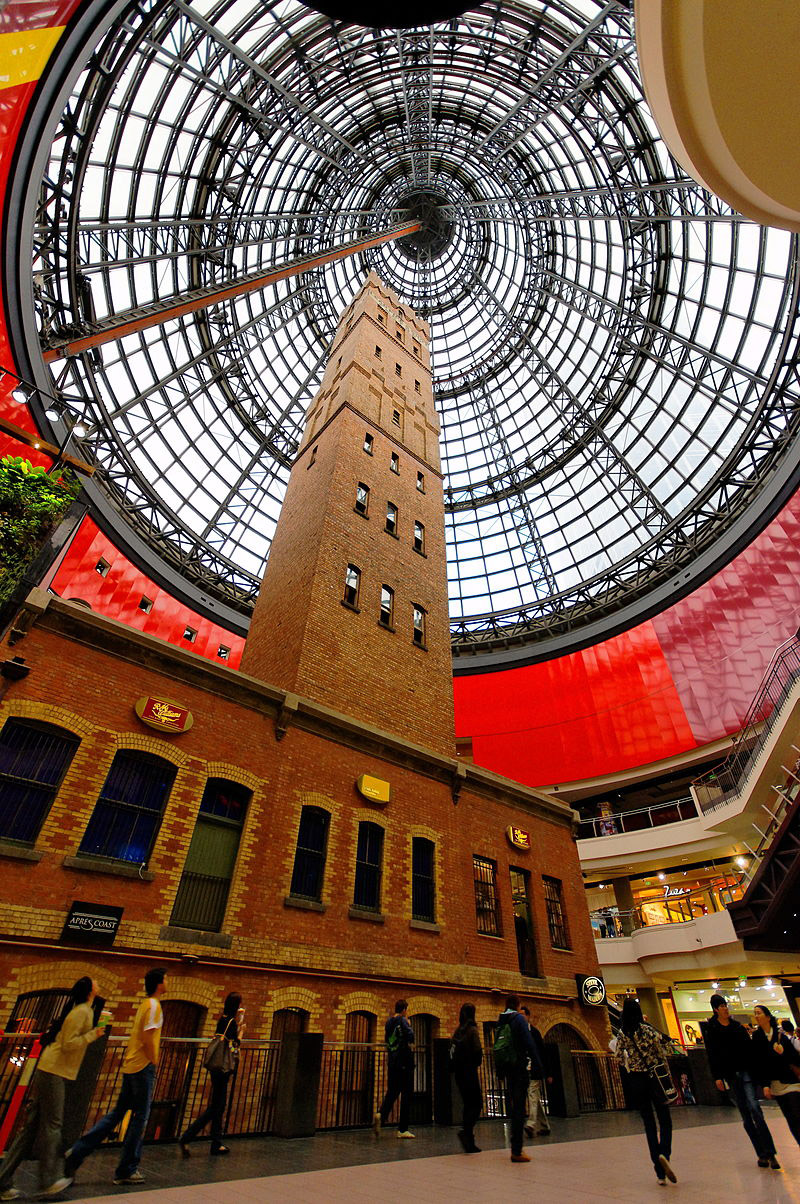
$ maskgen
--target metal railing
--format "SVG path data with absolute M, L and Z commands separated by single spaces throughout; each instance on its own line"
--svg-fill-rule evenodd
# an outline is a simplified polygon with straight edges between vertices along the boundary
M 729 754 L 725 760 L 692 782 L 693 793 L 704 814 L 714 811 L 740 792 L 743 784 L 759 753 L 774 727 L 782 706 L 800 675 L 800 639 L 795 635 L 778 647 L 772 658 Z
M 579 1108 L 582 1113 L 621 1110 L 626 1107 L 619 1064 L 615 1056 L 610 1053 L 593 1051 L 573 1050 L 572 1057 L 577 1089 Z
M 704 887 L 680 895 L 651 899 L 637 905 L 632 909 L 626 910 L 602 908 L 591 911 L 590 916 L 596 939 L 616 938 L 629 935 L 639 929 L 664 925 L 688 923 L 705 915 L 723 911 L 732 903 L 741 898 L 744 892 L 744 873 L 736 884 L 732 884 L 726 879 L 714 880 Z M 657 912 L 655 905 L 664 909 Z
M 649 807 L 620 812 L 608 816 L 583 819 L 579 822 L 577 835 L 578 839 L 587 839 L 597 837 L 609 837 L 627 833 L 640 831 L 698 817 L 698 810 L 694 800 L 690 795 L 679 799 L 653 805 Z

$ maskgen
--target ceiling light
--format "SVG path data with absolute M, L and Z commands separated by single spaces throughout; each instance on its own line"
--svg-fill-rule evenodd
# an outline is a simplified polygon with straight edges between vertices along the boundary
M 659 872 L 658 876 L 659 880 L 664 881 L 666 877 L 666 876 L 663 872 Z
M 55 407 L 54 403 L 50 403 L 45 410 L 45 416 L 50 422 L 54 422 L 58 420 L 60 416 L 58 409 Z
M 20 381 L 11 391 L 11 398 L 18 404 L 26 404 L 28 401 L 30 396 L 30 392 L 26 386 Z

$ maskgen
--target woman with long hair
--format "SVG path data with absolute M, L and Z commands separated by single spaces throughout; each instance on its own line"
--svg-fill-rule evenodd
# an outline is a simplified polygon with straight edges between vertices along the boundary
M 451 1039 L 451 1062 L 457 1087 L 462 1099 L 462 1128 L 457 1134 L 465 1153 L 481 1152 L 474 1139 L 474 1127 L 482 1111 L 483 1103 L 477 1067 L 482 1063 L 483 1053 L 475 1017 L 476 1011 L 474 1004 L 466 1003 L 460 1008 L 459 1024 Z
M 87 975 L 74 984 L 68 1000 L 59 1016 L 41 1038 L 42 1051 L 31 1087 L 24 1125 L 0 1164 L 0 1200 L 7 1201 L 19 1198 L 21 1194 L 13 1185 L 13 1178 L 20 1161 L 32 1157 L 35 1148 L 38 1153 L 40 1196 L 53 1199 L 71 1185 L 72 1179 L 59 1174 L 60 1151 L 66 1083 L 75 1080 L 88 1045 L 99 1037 L 103 1030 L 95 1025 L 91 1004 L 97 993 L 97 984 Z
M 754 1009 L 755 1031 L 752 1038 L 753 1050 L 753 1071 L 755 1079 L 762 1084 L 765 1098 L 774 1098 L 786 1120 L 793 1137 L 800 1145 L 800 1056 L 786 1033 L 766 1005 L 756 1005 Z
M 617 1041 L 615 1055 L 622 1065 L 627 1067 L 633 1104 L 641 1114 L 653 1168 L 660 1184 L 664 1185 L 667 1178 L 673 1183 L 678 1179 L 670 1163 L 672 1147 L 672 1122 L 668 1103 L 662 1088 L 652 1072 L 656 1065 L 677 1052 L 671 1040 L 645 1023 L 639 1001 L 628 996 L 623 1003 L 620 1034 Z
M 224 1115 L 228 1092 L 228 1084 L 233 1074 L 217 1070 L 209 1070 L 211 1085 L 211 1096 L 208 1105 L 179 1138 L 179 1146 L 184 1157 L 190 1156 L 189 1144 L 210 1123 L 210 1154 L 215 1155 L 226 1155 L 231 1151 L 222 1143 Z M 220 1034 L 238 1050 L 244 1031 L 244 1010 L 241 1005 L 243 999 L 239 993 L 233 992 L 228 994 L 214 1032 Z

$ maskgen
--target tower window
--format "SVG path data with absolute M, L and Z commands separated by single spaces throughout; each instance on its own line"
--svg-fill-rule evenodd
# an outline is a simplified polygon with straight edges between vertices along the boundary
M 389 534 L 397 535 L 398 515 L 398 507 L 391 502 L 387 502 L 385 529 Z
M 423 524 L 415 520 L 414 525 L 413 547 L 416 552 L 424 555 L 425 531 Z
M 350 563 L 346 569 L 344 594 L 343 601 L 345 605 L 357 609 L 358 603 L 361 574 L 359 569 Z
M 382 357 L 382 351 L 380 346 L 376 344 L 375 349 L 375 357 L 379 359 Z
M 377 312 L 378 321 L 383 325 L 385 325 L 387 316 L 385 312 L 379 308 Z
M 393 473 L 399 474 L 399 455 L 396 453 L 391 453 L 390 464 L 390 468 Z
M 373 453 L 373 447 L 374 437 L 367 432 L 364 437 L 363 449 L 367 454 L 372 455 Z
M 97 563 L 94 570 L 102 577 L 106 577 L 110 569 L 110 564 L 102 558 Z
M 402 376 L 402 369 L 400 364 L 396 362 L 395 367 L 395 374 L 398 378 Z
M 415 356 L 419 357 L 421 353 L 421 349 L 420 346 L 417 342 L 413 342 L 413 352 Z
M 417 472 L 417 478 L 416 487 L 419 492 L 424 493 L 425 491 L 425 480 L 423 472 Z
M 421 385 L 420 381 L 415 379 L 414 384 L 415 393 L 420 394 L 421 392 Z
M 396 337 L 399 341 L 403 342 L 403 335 L 404 333 L 401 327 L 396 327 Z
M 190 643 L 195 643 L 198 634 L 197 630 L 188 625 L 184 627 L 183 639 Z
M 413 608 L 413 643 L 420 647 L 426 647 L 426 611 L 418 605 L 414 603 Z
M 381 591 L 381 595 L 379 621 L 382 625 L 393 629 L 394 592 L 390 587 L 383 585 Z
M 356 492 L 355 511 L 360 514 L 366 516 L 368 512 L 369 496 L 370 491 L 368 486 L 362 482 L 359 481 Z
M 318 447 L 314 446 L 311 453 L 308 466 L 309 468 L 316 462 Z
M 392 416 L 392 420 L 393 424 L 399 427 L 400 425 L 400 411 L 394 408 Z
M 137 608 L 146 614 L 148 614 L 152 611 L 153 605 L 153 601 L 142 595 Z

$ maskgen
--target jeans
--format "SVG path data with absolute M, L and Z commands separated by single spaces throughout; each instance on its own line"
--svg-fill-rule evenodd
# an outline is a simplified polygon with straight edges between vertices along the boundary
M 228 1090 L 228 1084 L 232 1076 L 218 1071 L 210 1071 L 211 1087 L 211 1097 L 208 1105 L 190 1126 L 186 1130 L 181 1139 L 186 1142 L 193 1140 L 210 1121 L 210 1136 L 212 1149 L 219 1149 L 222 1144 L 224 1114 Z
M 506 1085 L 510 1123 L 510 1142 L 512 1155 L 518 1155 L 522 1153 L 523 1145 L 523 1136 L 527 1098 L 530 1079 L 527 1067 L 523 1066 L 512 1069 L 507 1076 Z
M 390 1059 L 388 1067 L 387 1082 L 387 1091 L 380 1108 L 381 1124 L 385 1125 L 396 1100 L 400 1096 L 400 1110 L 398 1122 L 398 1131 L 403 1132 L 408 1131 L 411 1098 L 413 1087 L 414 1070 L 413 1063 L 407 1065 L 399 1064 L 393 1064 Z
M 100 1145 L 104 1139 L 118 1127 L 127 1112 L 132 1112 L 126 1131 L 115 1178 L 127 1178 L 137 1170 L 140 1161 L 144 1134 L 149 1116 L 156 1076 L 156 1066 L 149 1064 L 140 1071 L 123 1075 L 123 1084 L 115 1107 L 75 1143 L 69 1153 L 70 1167 L 76 1169 L 88 1155 Z
M 759 1158 L 768 1158 L 775 1155 L 776 1149 L 772 1136 L 763 1116 L 760 1104 L 756 1096 L 755 1085 L 749 1071 L 736 1071 L 731 1081 L 731 1091 L 741 1116 L 744 1127 Z
M 800 1091 L 791 1091 L 786 1093 L 773 1096 L 784 1116 L 794 1139 L 800 1146 Z
M 60 1145 L 64 1111 L 65 1081 L 62 1076 L 40 1071 L 35 1076 L 30 1091 L 23 1128 L 19 1132 L 0 1165 L 0 1191 L 5 1191 L 12 1186 L 14 1174 L 21 1161 L 34 1157 L 34 1151 L 38 1152 L 39 1166 L 39 1182 L 42 1190 L 49 1188 L 60 1175 Z
M 528 1089 L 527 1098 L 528 1124 L 539 1133 L 550 1133 L 550 1124 L 544 1106 L 542 1095 L 542 1081 L 538 1079 L 531 1079 Z
M 660 1178 L 664 1177 L 658 1160 L 660 1155 L 670 1159 L 672 1148 L 672 1122 L 670 1110 L 662 1090 L 649 1073 L 642 1071 L 632 1071 L 629 1075 L 630 1091 L 634 1107 L 638 1109 L 643 1121 L 650 1157 Z

